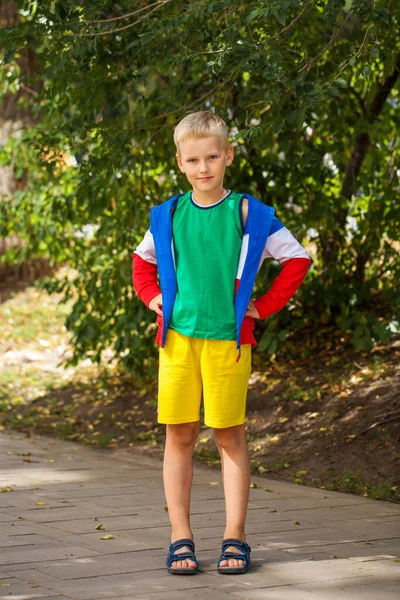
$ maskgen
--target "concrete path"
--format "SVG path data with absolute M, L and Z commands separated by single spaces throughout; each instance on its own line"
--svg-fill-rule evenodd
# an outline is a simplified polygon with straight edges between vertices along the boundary
M 248 574 L 236 576 L 219 575 L 216 568 L 224 526 L 223 490 L 219 471 L 196 465 L 192 498 L 192 522 L 201 572 L 193 576 L 172 576 L 167 573 L 164 560 L 170 539 L 170 531 L 162 482 L 162 461 L 141 456 L 133 451 L 94 450 L 77 444 L 35 436 L 30 439 L 21 434 L 0 432 L 0 491 L 0 592 L 0 596 L 22 600 L 41 598 L 52 600 L 70 599 L 159 600 L 203 599 L 208 600 L 358 600 L 400 600 L 400 505 L 253 477 L 252 482 L 258 486 L 251 488 L 247 528 L 248 542 L 252 548 L 252 565 Z M 112 539 L 100 539 L 110 533 Z

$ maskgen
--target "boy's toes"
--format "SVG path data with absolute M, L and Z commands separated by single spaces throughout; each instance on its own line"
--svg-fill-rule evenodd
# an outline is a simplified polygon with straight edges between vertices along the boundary
M 178 561 L 174 561 L 171 563 L 171 567 L 174 568 L 196 568 L 196 566 L 197 566 L 195 562 L 189 559 L 185 559 L 185 560 Z
M 239 559 L 235 559 L 229 558 L 231 559 L 221 561 L 220 566 L 221 567 L 231 567 L 242 566 L 244 565 L 244 561 Z
M 237 559 L 229 559 L 229 566 L 232 567 L 239 567 L 244 565 L 244 561 Z
M 180 560 L 174 561 L 170 564 L 172 568 L 197 568 L 196 564 L 193 560 L 189 559 L 184 559 Z M 190 549 L 189 548 L 185 546 L 176 552 L 176 554 L 177 554 L 190 551 Z

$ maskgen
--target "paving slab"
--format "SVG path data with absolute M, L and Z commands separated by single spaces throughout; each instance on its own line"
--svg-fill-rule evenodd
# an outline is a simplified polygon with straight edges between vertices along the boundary
M 252 563 L 248 574 L 234 577 L 220 575 L 216 569 L 225 523 L 225 504 L 220 471 L 195 463 L 191 512 L 200 570 L 195 576 L 170 576 L 165 569 L 165 557 L 170 538 L 170 528 L 162 479 L 162 460 L 143 456 L 134 449 L 114 450 L 87 448 L 79 444 L 35 436 L 29 439 L 22 434 L 0 431 L 0 487 L 10 486 L 12 491 L 0 494 L 0 596 L 26 600 L 45 597 L 49 600 L 99 600 L 106 597 L 115 600 L 178 600 L 189 597 L 201 600 L 225 600 L 232 598 L 255 600 L 327 600 L 336 599 L 391 600 L 398 597 L 400 582 L 400 505 L 257 477 L 250 478 L 257 487 L 251 487 L 246 531 L 248 542 L 252 548 Z M 20 453 L 30 452 L 30 462 L 24 462 Z M 104 534 L 112 534 L 111 540 L 101 540 Z
M 36 598 L 41 598 L 54 596 L 54 592 L 45 588 L 45 585 L 25 583 L 18 578 L 10 577 L 1 581 L 0 586 L 0 598 L 4 597 L 26 599 L 32 600 Z

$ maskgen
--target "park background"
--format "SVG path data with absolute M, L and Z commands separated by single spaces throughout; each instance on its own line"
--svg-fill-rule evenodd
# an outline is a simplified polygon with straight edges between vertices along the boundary
M 149 209 L 187 186 L 176 166 L 172 136 L 175 124 L 188 112 L 205 109 L 217 111 L 227 122 L 237 156 L 225 179 L 230 188 L 249 193 L 274 206 L 277 215 L 307 249 L 313 262 L 304 284 L 285 309 L 258 325 L 249 397 L 247 432 L 253 473 L 395 501 L 400 500 L 399 303 L 399 132 L 400 8 L 396 1 L 203 1 L 156 0 L 152 2 L 46 1 L 0 2 L 2 61 L 0 76 L 0 285 L 0 398 L 1 426 L 29 434 L 39 432 L 97 447 L 132 446 L 149 455 L 162 455 L 165 428 L 156 424 L 157 363 L 154 316 L 134 295 L 131 276 L 131 255 L 149 225 Z M 195 451 L 196 458 L 213 467 L 220 463 L 209 429 L 203 427 Z M 279 263 L 267 261 L 258 275 L 255 294 L 267 290 L 279 270 Z

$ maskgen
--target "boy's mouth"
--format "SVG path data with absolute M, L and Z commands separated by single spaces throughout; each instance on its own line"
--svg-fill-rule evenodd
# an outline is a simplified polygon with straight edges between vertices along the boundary
M 204 181 L 208 180 L 212 178 L 212 176 L 208 176 L 210 177 L 203 177 L 197 178 L 200 180 Z

